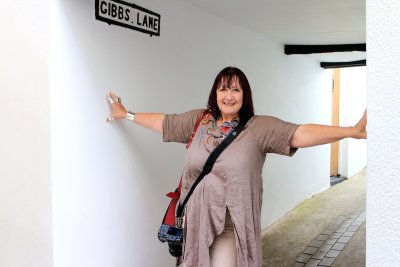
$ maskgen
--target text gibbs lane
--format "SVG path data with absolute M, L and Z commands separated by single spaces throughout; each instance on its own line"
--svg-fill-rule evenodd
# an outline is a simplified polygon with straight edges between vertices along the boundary
M 152 34 L 159 35 L 159 15 L 154 13 L 155 15 L 146 12 L 129 5 L 118 2 L 107 0 L 99 0 L 98 12 L 101 17 L 117 22 L 117 24 L 123 24 L 135 28 L 145 30 L 145 32 Z

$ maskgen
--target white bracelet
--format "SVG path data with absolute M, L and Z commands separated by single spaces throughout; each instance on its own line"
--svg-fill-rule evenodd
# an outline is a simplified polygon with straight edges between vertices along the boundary
M 133 122 L 134 122 L 135 113 L 130 111 L 128 111 L 125 119 L 129 120 Z

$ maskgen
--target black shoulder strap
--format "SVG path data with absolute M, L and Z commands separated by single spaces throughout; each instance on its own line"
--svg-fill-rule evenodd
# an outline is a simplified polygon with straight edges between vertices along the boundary
M 208 158 L 205 164 L 201 173 L 194 183 L 193 184 L 185 198 L 182 204 L 178 206 L 177 213 L 177 218 L 181 217 L 182 214 L 185 206 L 196 187 L 206 175 L 210 173 L 212 169 L 215 162 L 219 156 L 233 141 L 240 133 L 244 128 L 247 122 L 248 121 L 240 121 L 238 126 L 232 131 L 230 135 L 225 138 L 211 153 Z

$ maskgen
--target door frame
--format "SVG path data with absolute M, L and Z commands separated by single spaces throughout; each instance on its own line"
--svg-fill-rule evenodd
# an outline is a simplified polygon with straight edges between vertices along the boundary
M 339 115 L 340 93 L 340 68 L 336 68 L 332 70 L 332 106 L 331 125 L 334 126 L 339 126 Z M 339 156 L 339 142 L 335 142 L 331 144 L 330 168 L 330 176 L 339 176 L 338 170 Z

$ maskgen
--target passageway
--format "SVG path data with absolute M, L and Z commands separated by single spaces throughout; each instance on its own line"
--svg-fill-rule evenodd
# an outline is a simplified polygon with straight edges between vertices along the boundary
M 336 185 L 321 193 L 316 195 L 300 204 L 277 222 L 263 232 L 263 266 L 343 266 L 350 266 L 354 267 L 365 266 L 365 210 L 366 188 L 366 169 L 347 180 Z

